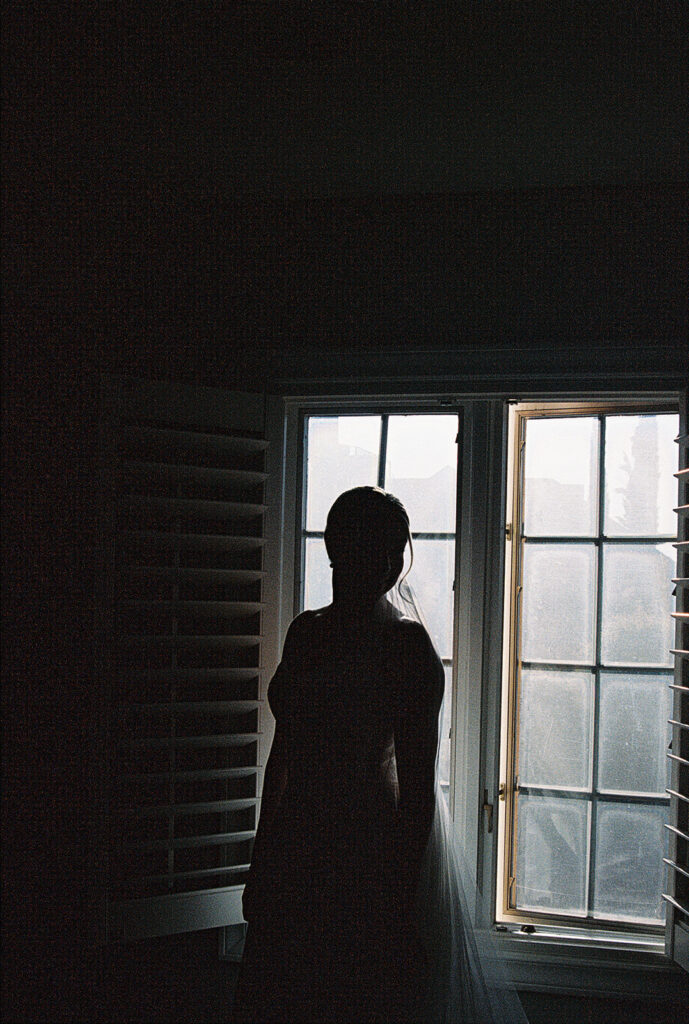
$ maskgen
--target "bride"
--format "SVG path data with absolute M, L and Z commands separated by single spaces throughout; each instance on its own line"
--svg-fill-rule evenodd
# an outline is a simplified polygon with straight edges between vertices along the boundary
M 249 927 L 233 1011 L 234 1022 L 259 1021 L 301 1022 L 524 1021 L 516 994 L 496 976 L 477 946 L 444 799 L 436 785 L 438 729 L 444 686 L 444 670 L 411 599 L 396 607 L 386 596 L 402 574 L 405 547 L 412 542 L 407 514 L 399 500 L 376 487 L 359 487 L 341 494 L 329 512 L 324 539 L 333 570 L 333 603 L 321 610 L 304 612 L 293 621 L 286 637 L 282 660 L 267 693 L 277 725 L 264 780 L 260 821 L 244 898 L 244 915 Z

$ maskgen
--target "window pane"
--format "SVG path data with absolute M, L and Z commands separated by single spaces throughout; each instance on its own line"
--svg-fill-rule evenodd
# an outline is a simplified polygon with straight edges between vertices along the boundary
M 417 598 L 433 642 L 440 657 L 452 658 L 453 581 L 454 575 L 454 540 L 417 540 L 413 542 L 414 553 L 412 569 L 407 579 Z
M 605 916 L 620 920 L 639 920 L 659 923 L 663 917 L 663 904 L 661 894 L 664 872 L 663 862 L 665 807 L 599 802 L 597 806 L 596 852 L 594 902 L 594 916 Z
M 528 661 L 592 663 L 594 659 L 594 589 L 596 554 L 594 546 L 587 544 L 528 544 L 524 546 L 522 659 Z
M 309 417 L 307 441 L 308 465 L 306 511 L 306 529 L 311 530 L 324 530 L 328 511 L 337 497 L 344 491 L 356 486 L 377 484 L 381 417 L 343 416 L 339 417 Z
M 332 587 L 331 583 L 332 571 L 329 564 L 329 560 L 323 539 L 319 538 L 305 538 L 305 570 L 304 593 L 304 606 L 305 610 L 321 608 L 331 603 L 332 599 Z
M 519 779 L 521 784 L 533 786 L 572 787 L 584 788 L 590 786 L 590 762 L 592 718 L 593 675 L 586 672 L 524 670 L 522 674 L 519 725 Z
M 521 909 L 548 910 L 573 913 L 584 913 L 586 908 L 586 858 L 589 800 L 538 796 L 523 794 L 518 799 L 516 902 Z
M 599 422 L 597 418 L 563 418 L 529 419 L 526 423 L 524 533 L 528 536 L 592 536 L 597 530 L 598 456 Z
M 403 501 L 409 515 L 412 531 L 421 532 L 455 532 L 456 477 L 457 451 L 455 440 L 458 429 L 458 417 L 449 415 L 418 415 L 414 416 L 390 416 L 388 428 L 387 457 L 385 487 Z
M 626 544 L 622 545 L 604 545 L 601 655 L 603 663 L 612 665 L 637 664 L 672 665 L 672 659 L 669 651 L 673 644 L 674 629 L 671 614 L 673 605 L 671 580 L 675 569 L 674 549 L 671 544 Z
M 669 741 L 667 721 L 671 714 L 671 692 L 668 685 L 670 677 L 647 675 L 630 675 L 602 672 L 600 679 L 600 711 L 598 785 L 600 789 L 650 793 L 664 792 L 667 781 L 666 747 Z
M 676 535 L 676 523 L 673 508 L 676 504 L 677 485 L 673 475 L 677 468 L 677 452 L 673 440 L 679 428 L 677 415 L 647 415 L 643 416 L 610 416 L 606 418 L 605 467 L 605 532 L 607 536 Z

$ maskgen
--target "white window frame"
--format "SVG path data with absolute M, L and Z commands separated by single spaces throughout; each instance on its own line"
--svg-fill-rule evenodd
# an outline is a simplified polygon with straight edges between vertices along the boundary
M 460 641 L 454 661 L 452 722 L 451 809 L 459 834 L 464 836 L 466 861 L 475 869 L 477 887 L 487 898 L 478 902 L 476 923 L 490 926 L 499 868 L 499 788 L 504 775 L 501 753 L 502 698 L 507 516 L 509 402 L 518 401 L 582 403 L 637 406 L 645 403 L 676 409 L 680 398 L 677 392 L 610 393 L 591 399 L 591 392 L 546 393 L 533 396 L 461 393 L 380 395 L 363 387 L 355 394 L 282 395 L 268 399 L 269 436 L 281 438 L 274 446 L 268 503 L 271 511 L 266 527 L 269 560 L 266 567 L 275 592 L 265 594 L 265 601 L 276 610 L 272 616 L 279 649 L 294 612 L 301 523 L 299 501 L 302 480 L 304 416 L 317 414 L 459 412 L 461 418 L 458 486 L 461 514 L 457 521 L 454 630 Z M 521 923 L 500 924 L 494 934 L 495 950 L 506 963 L 518 989 L 604 996 L 667 998 L 683 975 L 667 955 L 664 936 L 561 927 L 539 927 L 537 935 L 521 932 Z M 491 815 L 498 826 L 489 833 L 486 826 Z M 272 736 L 268 729 L 264 738 L 268 750 Z

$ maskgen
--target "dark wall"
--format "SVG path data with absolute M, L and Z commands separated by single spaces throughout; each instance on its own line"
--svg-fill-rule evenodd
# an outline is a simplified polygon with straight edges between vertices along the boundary
M 130 223 L 98 272 L 98 292 L 103 301 L 88 311 L 105 366 L 147 376 L 159 374 L 237 387 L 248 381 L 260 387 L 272 368 L 282 374 L 303 366 L 303 353 L 346 352 L 350 358 L 366 352 L 501 350 L 595 351 L 612 347 L 640 355 L 669 348 L 686 355 L 689 189 L 674 185 L 631 188 L 540 190 L 449 195 L 382 196 L 365 199 L 224 202 L 220 196 L 196 192 L 176 207 L 162 201 L 147 208 L 147 233 Z

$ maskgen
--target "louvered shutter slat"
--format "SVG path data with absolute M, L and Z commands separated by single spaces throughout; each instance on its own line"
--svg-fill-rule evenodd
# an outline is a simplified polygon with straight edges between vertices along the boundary
M 215 500 L 202 500 L 186 498 L 167 499 L 152 495 L 126 495 L 118 500 L 118 508 L 122 511 L 136 511 L 147 510 L 192 516 L 200 514 L 209 518 L 245 520 L 260 516 L 265 512 L 265 505 L 252 503 L 230 502 Z
M 132 709 L 142 712 L 153 712 L 160 711 L 165 712 L 182 711 L 195 712 L 199 713 L 212 710 L 219 711 L 224 710 L 238 713 L 251 711 L 260 706 L 261 701 L 226 700 L 228 701 L 180 701 L 168 703 L 158 702 L 146 702 L 122 705 L 122 710 L 131 713 Z
M 156 579 L 185 582 L 205 582 L 228 583 L 232 582 L 245 583 L 259 581 L 264 577 L 263 570 L 202 568 L 195 567 L 138 565 L 140 566 L 128 566 L 124 571 L 127 577 L 149 581 Z
M 263 606 L 261 602 L 211 601 L 169 600 L 153 598 L 149 600 L 143 599 L 127 599 L 123 602 L 123 606 L 144 610 L 152 608 L 172 610 L 178 614 L 182 612 L 216 614 L 230 614 L 237 615 L 242 614 L 257 613 L 262 610 Z
M 668 858 L 663 858 L 663 862 L 675 871 L 689 879 L 689 870 L 685 869 Z
M 223 810 L 242 810 L 255 805 L 258 801 L 254 799 L 218 801 L 204 803 L 182 804 L 151 806 L 124 809 L 122 813 L 137 817 L 153 817 L 161 815 L 180 814 L 201 814 Z
M 218 550 L 241 550 L 261 548 L 264 542 L 261 538 L 223 534 L 182 534 L 171 532 L 147 530 L 131 530 L 121 532 L 119 536 L 122 542 L 147 542 L 154 546 L 173 546 L 189 548 L 208 548 Z
M 190 645 L 201 648 L 235 647 L 256 646 L 260 641 L 260 636 L 248 634 L 231 634 L 214 636 L 208 635 L 176 634 L 153 636 L 145 634 L 124 636 L 123 643 L 128 644 L 179 646 Z
M 149 462 L 137 459 L 123 461 L 122 470 L 126 473 L 150 482 L 160 478 L 176 481 L 220 483 L 260 484 L 266 481 L 266 474 L 261 471 L 255 471 L 222 467 L 197 466 L 192 464 Z
M 157 442 L 162 450 L 168 452 L 172 450 L 209 451 L 214 452 L 226 450 L 243 452 L 252 451 L 266 451 L 269 442 L 261 438 L 242 437 L 238 439 L 230 435 L 224 436 L 212 433 L 206 433 L 202 431 L 157 428 L 136 424 L 126 424 L 122 426 L 122 437 L 132 442 L 136 445 L 148 442 L 151 447 Z
M 168 781 L 174 778 L 178 781 L 190 781 L 237 778 L 241 778 L 256 773 L 259 768 L 246 767 L 241 768 L 206 770 L 193 771 L 159 772 L 123 775 L 122 777 L 125 783 Z
M 217 845 L 226 845 L 243 842 L 252 839 L 255 834 L 255 829 L 245 831 L 234 831 L 230 833 L 217 833 L 209 835 L 197 835 L 185 838 L 139 841 L 131 842 L 130 847 L 134 849 L 163 849 L 167 850 L 184 849 L 195 847 Z
M 267 444 L 263 435 L 263 398 L 238 395 L 236 408 L 231 396 L 209 389 L 117 384 L 112 429 L 116 483 L 113 495 L 113 581 L 114 625 L 111 658 L 109 919 L 113 938 L 126 939 L 241 922 L 241 889 L 250 858 L 258 813 L 263 560 Z
M 226 875 L 239 871 L 244 872 L 248 870 L 250 863 L 246 863 L 233 866 L 188 871 L 178 873 L 177 878 L 181 880 L 212 878 L 215 880 L 219 875 Z M 142 878 L 143 883 L 155 883 L 167 880 L 165 875 L 154 875 Z

